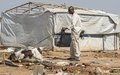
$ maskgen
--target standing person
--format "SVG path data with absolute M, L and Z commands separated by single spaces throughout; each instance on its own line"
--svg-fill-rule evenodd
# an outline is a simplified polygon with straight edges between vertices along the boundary
M 79 61 L 80 59 L 80 36 L 79 38 L 81 31 L 81 27 L 82 27 L 81 23 L 81 19 L 79 15 L 78 14 L 74 12 L 74 7 L 72 6 L 71 5 L 68 9 L 68 14 L 69 12 L 68 16 L 70 19 L 70 23 L 71 23 L 70 27 L 67 28 L 70 29 L 71 31 L 71 39 L 70 52 L 70 58 L 67 59 L 71 60 L 75 60 Z M 65 29 L 66 29 L 66 28 L 62 28 Z

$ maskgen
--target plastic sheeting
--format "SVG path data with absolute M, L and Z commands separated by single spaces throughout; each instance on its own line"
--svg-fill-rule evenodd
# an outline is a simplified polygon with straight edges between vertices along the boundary
M 42 47 L 40 46 L 48 47 L 52 47 L 54 42 L 56 43 L 59 39 L 59 38 L 56 34 L 59 34 L 61 30 L 62 27 L 68 27 L 71 25 L 70 20 L 67 13 L 66 14 L 67 10 L 66 9 L 64 10 L 50 10 L 49 8 L 49 11 L 40 13 L 25 14 L 21 14 L 3 13 L 2 15 L 3 19 L 2 17 L 1 37 L 1 40 L 3 45 L 6 46 L 25 46 Z M 90 49 L 99 50 L 103 49 L 103 39 L 101 36 L 101 34 L 107 34 L 119 32 L 120 32 L 120 20 L 118 16 L 96 11 L 81 10 L 76 12 L 81 16 L 81 18 L 83 27 L 82 29 L 86 31 L 85 32 L 86 35 L 83 40 L 79 41 L 81 42 L 81 49 Z M 105 37 L 104 43 L 105 45 L 105 49 L 109 50 L 114 49 L 114 35 L 107 36 L 107 35 Z M 63 38 L 65 44 L 66 44 L 65 42 L 70 42 L 70 36 L 69 38 L 68 36 Z M 71 33 L 70 32 L 68 29 L 67 33 Z M 54 34 L 56 35 L 54 38 L 53 34 Z M 55 38 L 55 42 L 53 39 Z
M 117 20 L 119 18 L 115 16 L 114 17 L 114 18 L 113 20 L 110 16 L 100 15 L 96 15 L 90 14 L 92 15 L 88 14 L 89 15 L 84 14 L 80 14 L 80 16 L 82 20 L 82 30 L 85 30 L 85 34 L 84 39 L 81 39 L 80 44 L 81 51 L 82 50 L 104 50 L 102 49 L 108 50 L 112 50 L 117 49 L 119 44 L 117 43 L 119 40 L 119 36 L 116 37 L 113 33 L 112 35 L 112 33 L 120 32 L 120 30 L 116 30 L 119 29 L 119 24 L 116 24 L 120 22 L 119 21 L 115 22 L 117 21 L 114 22 L 115 18 L 116 17 Z M 55 16 L 55 31 L 56 35 L 58 33 L 60 33 L 62 27 L 69 27 L 70 24 L 71 26 L 70 21 L 68 17 L 68 14 L 66 13 L 62 14 L 64 13 L 57 13 Z M 65 37 L 64 35 L 63 41 L 64 39 L 63 44 L 65 44 L 68 42 L 68 38 L 70 43 L 71 40 L 70 37 L 67 37 L 71 35 L 66 35 Z M 58 38 L 58 40 L 56 37 L 56 41 L 58 41 L 59 37 Z M 71 31 L 67 31 L 65 32 L 69 32 Z M 65 45 L 67 46 L 70 44 Z M 115 40 L 116 38 L 117 40 L 117 41 Z M 117 46 L 117 48 L 114 47 Z M 57 35 L 59 36 L 61 35 Z
M 100 34 L 111 33 L 115 31 L 116 26 L 117 25 L 113 23 L 115 22 L 113 22 L 108 18 L 110 17 L 102 16 L 94 16 L 90 15 L 92 16 L 81 15 L 80 16 L 82 19 L 83 28 L 81 29 L 86 30 L 84 31 L 88 34 Z M 71 23 L 71 22 L 68 16 L 68 14 L 56 14 L 55 21 L 56 22 L 55 27 L 55 33 L 59 33 L 60 32 L 62 27 L 67 27 L 72 24 Z
M 43 12 L 45 13 L 28 14 L 15 14 L 3 13 L 2 16 L 3 16 L 2 21 L 1 36 L 2 44 L 5 46 L 15 46 L 22 47 L 29 46 L 38 47 L 43 46 L 50 47 L 52 46 L 52 42 L 53 38 L 52 40 L 53 28 L 53 22 L 52 15 L 53 17 L 52 13 L 48 12 Z

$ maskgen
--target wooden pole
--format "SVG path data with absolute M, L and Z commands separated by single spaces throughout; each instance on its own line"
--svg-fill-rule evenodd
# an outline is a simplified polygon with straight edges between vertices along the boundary
M 5 52 L 3 52 L 3 63 L 5 66 Z

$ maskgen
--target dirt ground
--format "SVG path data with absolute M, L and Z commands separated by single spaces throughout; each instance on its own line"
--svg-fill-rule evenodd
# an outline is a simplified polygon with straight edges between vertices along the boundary
M 45 50 L 43 53 L 44 58 L 49 61 L 54 62 L 62 62 L 62 61 L 76 64 L 76 63 L 79 65 L 71 66 L 73 65 L 64 66 L 60 67 L 62 66 L 57 67 L 55 66 L 45 66 L 44 71 L 45 69 L 45 75 L 52 74 L 57 69 L 61 69 L 69 75 L 99 75 L 95 73 L 97 72 L 96 71 L 100 69 L 100 71 L 104 72 L 104 74 L 99 74 L 102 75 L 120 75 L 120 50 L 114 51 L 89 51 L 81 52 L 81 58 L 80 56 L 81 60 L 79 61 L 70 61 L 66 59 L 69 57 L 69 50 L 67 49 L 60 49 L 58 50 L 53 51 Z M 24 66 L 20 67 L 14 67 L 6 65 L 0 64 L 0 75 L 32 75 L 32 72 L 33 74 L 35 68 L 33 68 L 37 65 L 40 65 L 37 63 L 32 64 L 34 65 L 27 65 L 24 63 L 18 63 L 16 64 L 21 64 Z M 109 72 L 111 74 L 106 74 Z M 1 55 L 0 55 L 1 58 L 3 56 Z M 7 54 L 6 57 L 8 56 Z M 6 73 L 8 74 L 3 74 Z

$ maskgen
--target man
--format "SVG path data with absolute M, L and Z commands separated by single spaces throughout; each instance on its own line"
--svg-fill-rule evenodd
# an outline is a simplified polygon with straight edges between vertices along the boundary
M 68 27 L 66 27 L 71 30 L 71 39 L 70 52 L 70 58 L 67 59 L 71 60 L 75 60 L 79 61 L 80 59 L 80 40 L 79 42 L 80 36 L 79 38 L 81 31 L 81 26 L 82 28 L 80 16 L 74 12 L 74 7 L 70 6 L 68 9 L 68 14 L 69 12 L 68 16 L 70 20 L 71 25 Z M 66 28 L 62 28 L 65 29 L 66 29 Z

